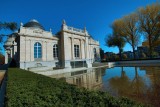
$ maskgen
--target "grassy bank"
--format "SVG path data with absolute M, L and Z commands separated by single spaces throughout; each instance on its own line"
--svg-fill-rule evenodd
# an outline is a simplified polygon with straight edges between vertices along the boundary
M 75 85 L 70 85 L 65 82 L 62 80 L 58 80 L 47 77 L 46 77 L 42 75 L 35 74 L 31 72 L 15 68 L 9 68 L 8 71 L 8 81 L 6 99 L 6 106 L 9 107 L 64 107 L 73 107 L 77 106 L 81 107 L 99 107 L 97 106 L 104 107 L 139 107 L 144 106 L 126 98 L 116 98 L 111 96 L 107 93 L 105 92 L 93 91 L 89 91 L 85 89 L 80 89 L 74 86 Z

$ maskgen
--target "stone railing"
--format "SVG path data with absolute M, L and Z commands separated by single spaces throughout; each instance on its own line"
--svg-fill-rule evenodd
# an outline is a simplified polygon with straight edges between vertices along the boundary
M 85 33 L 85 31 L 80 29 L 75 28 L 68 26 L 67 25 L 67 30 L 80 33 Z
M 95 40 L 95 43 L 99 45 L 99 41 L 97 40 Z
M 99 41 L 97 40 L 90 39 L 92 40 L 88 43 L 91 45 L 99 45 Z

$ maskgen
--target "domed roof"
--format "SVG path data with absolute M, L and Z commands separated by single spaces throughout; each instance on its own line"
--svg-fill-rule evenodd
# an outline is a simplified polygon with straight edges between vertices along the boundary
M 44 30 L 44 28 L 37 20 L 33 19 L 34 20 L 30 20 L 28 23 L 24 24 L 23 28 L 24 27 L 28 27 L 37 28 Z

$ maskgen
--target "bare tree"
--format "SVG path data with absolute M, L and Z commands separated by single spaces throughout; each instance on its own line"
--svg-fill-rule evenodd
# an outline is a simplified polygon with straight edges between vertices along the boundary
M 139 21 L 139 28 L 141 32 L 145 35 L 148 41 L 149 48 L 149 52 L 150 58 L 152 58 L 152 54 L 154 45 L 154 42 L 156 42 L 160 34 L 160 22 L 159 18 L 160 12 L 160 4 L 159 3 L 155 4 L 149 5 L 143 8 L 140 8 L 137 13 L 138 13 Z
M 133 52 L 134 59 L 136 58 L 135 51 L 135 49 L 138 45 L 140 39 L 138 38 L 140 38 L 137 25 L 137 20 L 138 18 L 136 14 L 134 13 L 131 14 L 126 16 L 120 19 L 114 21 L 113 25 L 112 25 L 116 34 L 122 36 L 124 39 L 125 37 L 126 42 L 127 42 L 131 45 Z

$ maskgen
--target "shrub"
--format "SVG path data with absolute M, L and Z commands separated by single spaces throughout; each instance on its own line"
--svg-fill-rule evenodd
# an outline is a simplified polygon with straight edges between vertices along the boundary
M 141 107 L 144 105 L 135 102 L 126 98 L 117 98 L 110 96 L 107 92 L 95 91 L 90 91 L 86 89 L 82 88 L 77 88 L 76 86 L 72 85 L 69 84 L 61 80 L 57 80 L 52 78 L 37 74 L 27 71 L 16 68 L 9 68 L 8 73 L 8 79 L 7 88 L 6 101 L 5 103 L 6 107 L 55 107 L 59 107 L 63 106 L 68 107 L 72 107 L 76 106 L 83 107 L 100 107 L 98 106 L 105 107 L 130 107 L 135 106 Z

